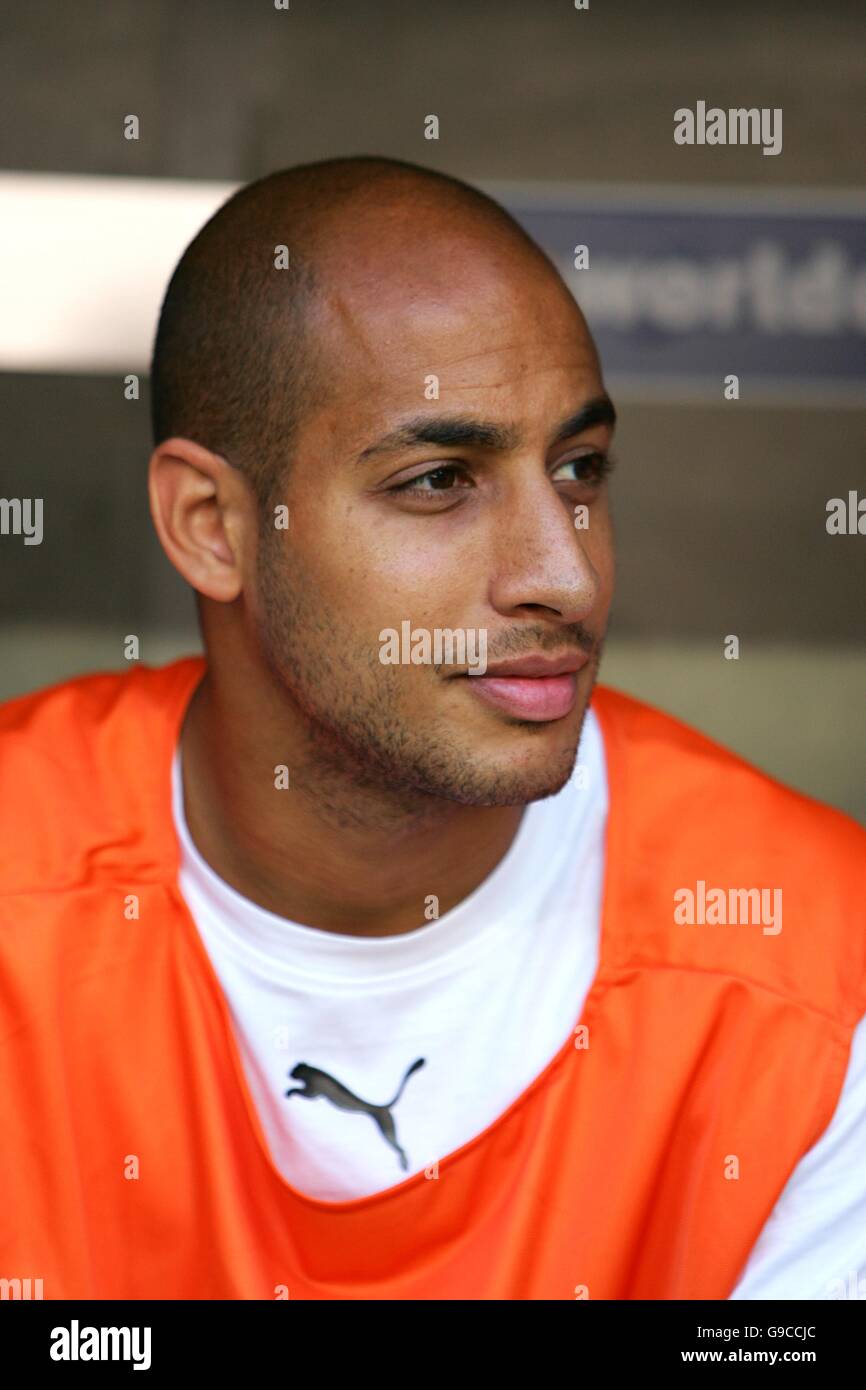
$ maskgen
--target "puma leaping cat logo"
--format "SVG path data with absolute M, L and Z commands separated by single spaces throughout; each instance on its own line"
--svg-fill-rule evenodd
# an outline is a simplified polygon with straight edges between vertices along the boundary
M 408 1068 L 392 1100 L 384 1105 L 377 1105 L 359 1098 L 349 1089 L 326 1072 L 304 1062 L 298 1062 L 289 1075 L 305 1084 L 285 1091 L 286 1097 L 296 1094 L 312 1099 L 323 1096 L 339 1109 L 367 1113 L 375 1121 L 384 1139 L 397 1152 L 402 1170 L 408 1169 L 408 1160 L 404 1151 L 397 1142 L 394 1120 L 390 1112 L 400 1097 L 409 1077 L 425 1064 L 425 1059 L 419 1058 Z

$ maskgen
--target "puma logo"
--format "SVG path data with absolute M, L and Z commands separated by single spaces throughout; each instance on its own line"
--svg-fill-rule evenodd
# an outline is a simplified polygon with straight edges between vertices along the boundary
M 324 1071 L 300 1061 L 289 1074 L 304 1085 L 285 1091 L 286 1097 L 296 1094 L 312 1100 L 322 1095 L 340 1110 L 366 1113 L 375 1121 L 384 1139 L 397 1152 L 402 1170 L 408 1169 L 408 1160 L 404 1151 L 397 1142 L 394 1120 L 390 1112 L 399 1099 L 410 1076 L 425 1064 L 425 1059 L 419 1058 L 408 1068 L 392 1100 L 384 1105 L 377 1105 L 357 1097 L 351 1090 Z

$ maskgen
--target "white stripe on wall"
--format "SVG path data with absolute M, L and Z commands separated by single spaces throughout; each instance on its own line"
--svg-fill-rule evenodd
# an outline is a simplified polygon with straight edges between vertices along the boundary
M 238 184 L 126 177 L 78 176 L 0 171 L 0 370 L 86 373 L 147 371 L 160 306 L 170 275 L 187 243 Z

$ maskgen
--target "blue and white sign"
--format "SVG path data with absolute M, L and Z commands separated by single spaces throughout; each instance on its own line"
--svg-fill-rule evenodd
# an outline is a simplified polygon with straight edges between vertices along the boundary
M 781 191 L 773 195 L 750 189 L 627 188 L 486 184 L 485 188 L 505 204 L 554 260 L 585 313 L 597 343 L 608 384 L 660 396 L 721 395 L 721 382 L 728 373 L 738 374 L 742 400 L 777 396 L 799 404 L 804 391 L 866 407 L 866 197 L 858 194 Z

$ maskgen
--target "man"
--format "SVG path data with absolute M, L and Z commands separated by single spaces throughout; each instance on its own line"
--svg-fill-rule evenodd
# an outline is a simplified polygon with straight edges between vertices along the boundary
M 784 788 L 677 721 L 595 683 L 615 580 L 607 479 L 615 415 L 585 321 L 551 263 L 498 205 L 459 181 L 392 160 L 357 158 L 286 170 L 241 189 L 198 234 L 175 270 L 162 311 L 153 360 L 152 517 L 167 556 L 197 594 L 206 658 L 85 678 L 10 702 L 2 709 L 2 1096 L 0 1275 L 43 1278 L 45 1298 L 627 1298 L 828 1297 L 866 1262 L 863 1159 L 866 983 L 864 832 L 843 815 Z

